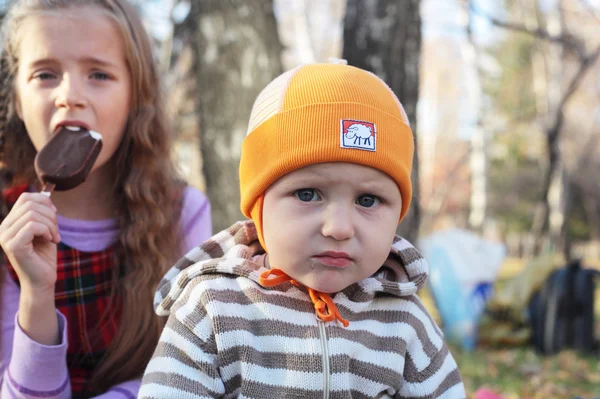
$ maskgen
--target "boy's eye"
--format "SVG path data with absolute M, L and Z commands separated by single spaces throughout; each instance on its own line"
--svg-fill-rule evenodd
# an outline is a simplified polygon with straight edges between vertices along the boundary
M 301 189 L 295 191 L 295 195 L 300 201 L 307 202 L 320 200 L 320 198 L 318 194 L 315 189 Z
M 92 78 L 98 80 L 107 80 L 109 79 L 109 75 L 105 73 L 101 72 L 95 72 L 92 74 Z
M 363 207 L 368 208 L 376 206 L 380 204 L 381 203 L 381 199 L 373 195 L 365 194 L 367 195 L 361 195 L 356 201 L 357 204 Z

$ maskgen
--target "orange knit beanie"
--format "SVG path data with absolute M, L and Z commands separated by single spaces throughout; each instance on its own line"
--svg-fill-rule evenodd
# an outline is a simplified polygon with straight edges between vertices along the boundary
M 375 168 L 387 174 L 397 182 L 402 198 L 401 221 L 409 208 L 412 192 L 411 175 L 414 147 L 413 136 L 404 110 L 398 99 L 384 81 L 367 71 L 340 63 L 303 65 L 284 73 L 270 83 L 259 95 L 254 104 L 251 114 L 247 135 L 243 143 L 239 172 L 240 176 L 241 208 L 244 215 L 254 220 L 261 243 L 265 249 L 262 231 L 262 219 L 263 195 L 269 186 L 286 174 L 311 164 L 334 162 L 346 162 L 359 164 Z

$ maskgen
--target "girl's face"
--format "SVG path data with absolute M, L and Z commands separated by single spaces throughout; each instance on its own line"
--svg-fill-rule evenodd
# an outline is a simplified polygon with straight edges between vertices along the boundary
M 99 9 L 92 7 L 79 7 L 70 9 L 37 14 L 26 18 L 22 23 L 17 33 L 19 42 L 19 62 L 16 80 L 16 106 L 18 115 L 23 121 L 35 148 L 39 151 L 54 133 L 63 125 L 78 126 L 99 132 L 103 137 L 103 148 L 94 166 L 94 170 L 105 164 L 116 151 L 123 137 L 130 107 L 131 95 L 131 79 L 126 60 L 124 44 L 116 23 Z

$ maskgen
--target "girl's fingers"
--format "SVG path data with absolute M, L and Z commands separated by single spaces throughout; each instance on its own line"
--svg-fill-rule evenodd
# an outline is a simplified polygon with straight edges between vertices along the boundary
M 20 195 L 16 202 L 14 206 L 19 206 L 27 202 L 34 202 L 45 205 L 55 210 L 56 210 L 54 205 L 51 200 L 49 196 L 39 193 L 27 193 L 27 192 Z
M 2 244 L 8 253 L 16 257 L 26 255 L 27 251 L 32 250 L 31 246 L 34 238 L 42 238 L 48 241 L 52 241 L 52 235 L 47 225 L 34 221 L 30 221 L 12 237 Z
M 19 219 L 4 232 L 0 233 L 0 243 L 10 239 L 18 234 L 23 230 L 29 229 L 32 225 L 32 223 L 44 225 L 50 234 L 48 240 L 56 243 L 60 242 L 60 236 L 58 231 L 58 227 L 55 221 L 44 216 L 33 212 L 29 212 Z
M 52 219 L 56 219 L 56 208 L 52 202 L 47 196 L 37 193 L 23 193 L 18 199 L 2 223 L 2 225 L 15 223 L 13 222 L 28 211 L 35 211 L 43 214 Z
M 57 243 L 60 241 L 60 237 L 56 220 L 56 214 L 53 212 L 48 212 L 47 209 L 41 209 L 38 204 L 26 204 L 15 212 L 16 215 L 10 220 L 5 220 L 0 227 L 0 243 L 3 245 L 8 240 L 15 236 L 31 222 L 39 223 L 46 226 L 51 235 L 49 240 Z
M 54 283 L 56 279 L 56 246 L 50 243 L 51 234 L 47 226 L 43 224 L 35 222 L 30 222 L 6 243 L 8 258 L 18 275 L 20 281 L 24 284 L 31 284 L 31 287 L 40 286 L 47 286 Z
M 32 201 L 49 206 L 51 208 L 55 208 L 50 198 L 46 195 L 41 193 L 36 193 L 38 192 L 32 193 L 26 192 L 21 194 L 15 203 L 15 206 L 21 204 L 25 202 Z

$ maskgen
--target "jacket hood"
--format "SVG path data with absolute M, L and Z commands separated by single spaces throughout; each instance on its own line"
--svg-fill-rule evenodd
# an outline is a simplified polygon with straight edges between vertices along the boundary
M 258 240 L 254 223 L 250 220 L 236 223 L 227 229 L 218 233 L 199 246 L 191 250 L 176 263 L 163 277 L 154 296 L 154 306 L 157 314 L 165 316 L 169 314 L 171 307 L 192 280 L 200 276 L 212 274 L 222 274 L 248 278 L 259 284 L 259 275 L 267 269 L 252 260 L 254 256 L 265 253 Z M 349 297 L 361 300 L 382 293 L 401 297 L 413 295 L 425 284 L 428 273 L 428 266 L 422 255 L 406 239 L 396 236 L 390 249 L 390 253 L 384 264 L 373 276 L 355 283 L 343 290 Z

